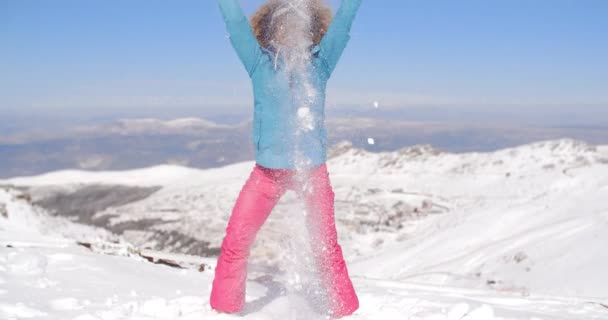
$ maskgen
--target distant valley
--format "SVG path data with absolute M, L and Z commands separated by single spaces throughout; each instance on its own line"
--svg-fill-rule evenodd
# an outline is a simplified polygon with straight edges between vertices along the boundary
M 162 164 L 174 164 L 206 169 L 251 160 L 254 153 L 251 138 L 251 120 L 233 124 L 219 124 L 199 118 L 181 118 L 170 120 L 163 120 L 151 118 L 138 118 L 101 122 L 97 124 L 77 125 L 58 128 L 26 129 L 0 135 L 0 178 L 41 174 L 45 172 L 64 169 L 109 170 L 124 170 Z M 333 117 L 326 120 L 329 146 L 333 146 L 343 141 L 349 141 L 356 147 L 372 152 L 394 151 L 404 147 L 427 143 L 440 150 L 452 152 L 491 151 L 541 140 L 569 137 L 595 144 L 608 144 L 608 128 L 571 126 L 565 127 L 544 127 L 524 125 L 499 125 L 481 122 L 413 121 L 367 118 L 339 118 Z M 373 138 L 373 144 L 369 144 L 369 138 Z

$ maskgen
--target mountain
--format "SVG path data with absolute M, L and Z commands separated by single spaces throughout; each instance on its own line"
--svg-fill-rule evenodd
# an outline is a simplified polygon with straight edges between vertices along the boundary
M 604 200 L 608 195 L 608 153 L 605 146 L 594 146 L 578 140 L 561 139 L 543 141 L 497 151 L 455 154 L 441 151 L 427 145 L 412 146 L 394 152 L 372 153 L 357 148 L 346 142 L 339 144 L 329 152 L 328 168 L 336 196 L 336 218 L 341 243 L 353 270 L 382 278 L 389 273 L 392 280 L 410 279 L 425 283 L 462 286 L 522 293 L 536 292 L 603 297 L 608 295 L 601 283 L 608 281 L 602 270 L 608 262 L 602 243 L 606 243 L 605 234 L 608 206 Z M 172 165 L 165 165 L 127 171 L 92 172 L 72 170 L 53 172 L 38 176 L 1 180 L 0 184 L 11 185 L 27 191 L 34 204 L 44 207 L 55 215 L 66 216 L 75 221 L 101 227 L 120 235 L 138 247 L 211 257 L 217 254 L 233 204 L 254 163 L 245 162 L 218 168 L 202 170 Z M 251 260 L 278 268 L 289 256 L 283 241 L 302 229 L 300 218 L 302 209 L 294 193 L 289 191 L 281 200 L 262 229 L 252 250 Z M 379 264 L 377 260 L 393 262 Z M 562 277 L 569 281 L 554 281 Z
M 41 208 L 31 205 L 28 194 L 13 189 L 1 188 L 0 193 L 0 261 L 0 316 L 4 319 L 70 319 L 83 320 L 106 319 L 219 319 L 244 318 L 256 320 L 267 319 L 327 319 L 318 309 L 316 297 L 288 290 L 286 284 L 293 275 L 270 268 L 266 265 L 251 264 L 249 268 L 245 310 L 235 315 L 219 314 L 210 308 L 208 300 L 216 260 L 209 258 L 198 259 L 201 268 L 170 267 L 165 264 L 151 263 L 140 255 L 140 251 L 122 239 L 97 228 L 81 225 L 60 217 L 52 217 Z M 379 280 L 366 273 L 359 273 L 351 269 L 350 273 L 360 300 L 360 309 L 347 319 L 414 319 L 429 320 L 588 319 L 605 319 L 608 310 L 601 299 L 569 296 L 552 296 L 529 293 L 524 295 L 489 289 L 470 289 L 452 286 L 420 284 L 409 280 L 390 280 L 390 273 Z M 400 256 L 388 257 L 381 261 L 376 257 L 368 257 L 368 263 L 393 265 Z M 168 255 L 172 261 L 197 260 L 194 256 Z
M 254 160 L 254 153 L 252 139 L 251 119 L 230 125 L 217 123 L 199 118 L 189 117 L 168 120 L 152 118 L 123 118 L 62 126 L 36 123 L 27 128 L 0 134 L 0 178 L 38 174 L 71 168 L 99 171 L 135 169 L 165 164 L 173 164 L 202 169 L 210 168 Z M 446 151 L 456 152 L 491 151 L 541 140 L 571 137 L 594 143 L 608 143 L 608 128 L 600 126 L 592 127 L 565 127 L 530 125 L 519 123 L 501 123 L 442 121 L 405 121 L 406 117 L 370 118 L 342 117 L 329 117 L 325 120 L 328 134 L 328 145 L 332 146 L 344 140 L 350 141 L 358 148 L 373 152 L 397 151 L 404 146 L 412 146 L 424 142 Z

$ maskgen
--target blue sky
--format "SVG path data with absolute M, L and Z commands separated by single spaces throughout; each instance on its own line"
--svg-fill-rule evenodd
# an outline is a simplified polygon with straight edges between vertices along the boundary
M 330 83 L 327 106 L 353 107 L 370 105 L 377 100 L 385 108 L 404 108 L 429 105 L 446 107 L 467 105 L 501 108 L 517 105 L 525 107 L 594 105 L 608 107 L 608 18 L 608 1 L 602 0 L 443 0 L 365 0 L 352 30 L 352 39 Z M 77 111 L 193 107 L 202 110 L 250 110 L 252 100 L 249 79 L 229 44 L 215 0 L 121 0 L 0 0 L 0 112 L 17 108 L 34 111 L 73 110 Z M 262 1 L 242 0 L 245 10 L 249 16 Z M 340 1 L 331 0 L 334 10 Z

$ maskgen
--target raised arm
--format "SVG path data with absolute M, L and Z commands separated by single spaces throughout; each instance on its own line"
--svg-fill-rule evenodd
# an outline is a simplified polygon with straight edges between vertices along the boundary
M 261 54 L 261 49 L 248 20 L 239 4 L 238 0 L 218 0 L 219 6 L 229 34 L 232 45 L 247 71 L 250 77 L 255 69 L 258 60 Z
M 333 18 L 327 32 L 324 36 L 320 43 L 320 50 L 319 55 L 324 58 L 328 66 L 328 70 L 331 75 L 336 66 L 350 38 L 350 32 L 353 21 L 361 4 L 362 0 L 342 0 L 341 5 L 337 12 Z

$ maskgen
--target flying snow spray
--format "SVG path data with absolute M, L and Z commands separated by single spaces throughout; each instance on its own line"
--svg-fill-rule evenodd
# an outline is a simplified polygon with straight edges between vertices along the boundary
M 318 93 L 311 79 L 311 48 L 313 44 L 313 36 L 311 31 L 312 15 L 312 7 L 317 0 L 273 0 L 278 2 L 278 8 L 272 13 L 271 22 L 274 33 L 270 42 L 274 53 L 275 69 L 279 72 L 283 72 L 290 84 L 293 105 L 288 106 L 292 115 L 289 127 L 293 131 L 285 135 L 294 138 L 293 162 L 295 168 L 294 183 L 294 190 L 299 196 L 316 192 L 311 185 L 309 171 L 312 162 L 303 151 L 302 136 L 311 131 L 319 124 L 311 108 L 317 98 Z M 305 310 L 315 310 L 319 316 L 328 310 L 328 299 L 326 289 L 321 282 L 313 255 L 311 244 L 318 240 L 314 234 L 308 231 L 306 217 L 311 214 L 302 200 L 289 210 L 289 223 L 285 226 L 286 238 L 281 244 L 285 253 L 283 261 L 287 278 L 287 291 L 291 309 L 303 312 L 295 318 L 311 319 L 312 313 Z

